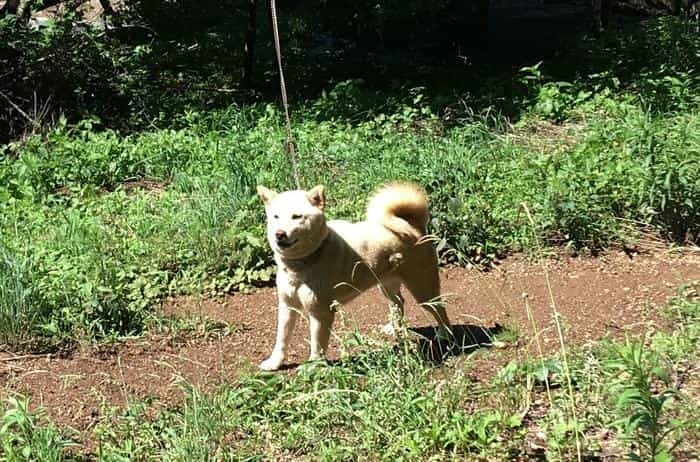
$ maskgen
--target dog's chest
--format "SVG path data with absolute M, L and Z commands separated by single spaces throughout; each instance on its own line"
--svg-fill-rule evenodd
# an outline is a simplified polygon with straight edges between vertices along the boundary
M 308 280 L 307 275 L 292 271 L 287 268 L 282 268 L 278 271 L 277 284 L 279 295 L 294 305 L 301 306 L 307 308 L 311 308 L 318 304 L 319 300 L 318 288 Z

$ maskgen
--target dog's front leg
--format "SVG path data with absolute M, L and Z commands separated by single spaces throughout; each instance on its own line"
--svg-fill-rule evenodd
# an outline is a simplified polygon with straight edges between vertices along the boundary
M 332 325 L 334 320 L 335 312 L 328 305 L 317 308 L 310 311 L 309 321 L 310 329 L 310 351 L 309 360 L 311 361 L 325 358 L 328 348 Z
M 297 309 L 289 305 L 283 301 L 280 301 L 278 307 L 278 319 L 276 341 L 273 350 L 269 357 L 260 364 L 260 369 L 268 371 L 278 370 L 286 358 L 289 341 L 297 320 L 299 313 Z

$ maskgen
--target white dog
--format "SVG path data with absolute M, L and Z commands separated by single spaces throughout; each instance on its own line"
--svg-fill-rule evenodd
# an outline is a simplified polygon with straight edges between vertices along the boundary
M 417 186 L 409 183 L 393 183 L 382 188 L 371 198 L 367 211 L 367 220 L 355 223 L 337 220 L 327 222 L 323 213 L 325 199 L 323 186 L 317 186 L 309 191 L 297 190 L 277 193 L 260 185 L 256 190 L 266 207 L 267 223 L 267 235 L 277 264 L 278 320 L 276 343 L 270 356 L 259 365 L 262 370 L 278 370 L 285 360 L 289 341 L 300 311 L 308 311 L 310 319 L 310 360 L 324 358 L 328 346 L 334 315 L 334 302 L 345 303 L 374 285 L 378 285 L 399 316 L 403 316 L 403 299 L 400 292 L 401 284 L 405 285 L 418 303 L 428 307 L 442 331 L 449 330 L 449 320 L 440 299 L 440 286 L 436 253 L 432 243 L 425 237 L 428 220 L 428 206 L 426 193 Z

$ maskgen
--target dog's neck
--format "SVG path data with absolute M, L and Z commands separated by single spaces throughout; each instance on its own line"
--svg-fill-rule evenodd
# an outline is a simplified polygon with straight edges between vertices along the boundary
M 323 247 L 327 241 L 330 231 L 327 225 L 324 224 L 321 234 L 315 246 L 303 255 L 299 256 L 287 257 L 281 254 L 276 254 L 278 261 L 278 266 L 281 262 L 285 268 L 295 272 L 297 268 L 306 268 L 316 262 L 322 252 Z

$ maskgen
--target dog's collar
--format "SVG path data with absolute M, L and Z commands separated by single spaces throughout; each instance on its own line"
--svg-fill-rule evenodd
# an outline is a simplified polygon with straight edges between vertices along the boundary
M 285 265 L 289 267 L 293 267 L 297 265 L 302 265 L 307 266 L 316 262 L 319 258 L 322 252 L 324 246 L 328 239 L 330 233 L 330 229 L 326 226 L 322 237 L 319 241 L 317 247 L 307 254 L 303 256 L 295 258 L 286 258 L 280 254 L 278 254 L 281 261 L 285 263 Z

